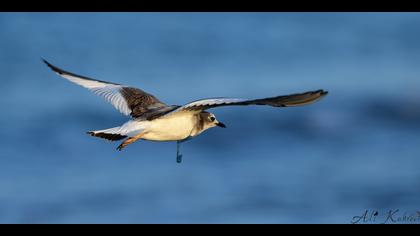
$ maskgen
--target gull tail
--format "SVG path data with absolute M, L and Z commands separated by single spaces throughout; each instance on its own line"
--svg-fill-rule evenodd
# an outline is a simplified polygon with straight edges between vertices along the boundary
M 91 131 L 90 131 L 86 133 L 92 136 L 101 138 L 106 139 L 111 141 L 115 141 L 127 138 L 127 136 L 120 133 L 121 127 L 113 127 L 115 128 L 103 129 L 105 130 Z

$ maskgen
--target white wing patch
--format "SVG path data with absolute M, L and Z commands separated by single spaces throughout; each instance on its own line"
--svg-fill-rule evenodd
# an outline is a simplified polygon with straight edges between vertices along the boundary
M 120 92 L 121 86 L 114 85 L 111 85 L 100 88 L 89 89 L 92 91 L 96 94 L 103 97 L 109 102 L 118 110 L 125 115 L 130 115 L 131 111 L 131 109 L 129 108 L 125 99 L 121 94 Z
M 219 105 L 217 104 L 228 104 L 246 101 L 246 99 L 232 98 L 215 98 L 213 99 L 206 99 L 200 100 L 193 102 L 187 104 L 179 108 L 180 109 L 190 108 L 196 106 Z
M 125 115 L 130 115 L 131 110 L 128 106 L 126 101 L 122 95 L 121 96 L 120 90 L 123 86 L 119 85 L 93 80 L 89 80 L 81 78 L 66 74 L 56 73 L 70 81 L 81 86 L 90 90 L 96 94 L 105 98 L 109 102 L 118 110 Z
M 207 106 L 225 104 L 230 104 L 242 102 L 247 101 L 246 99 L 234 98 L 213 98 L 209 99 L 205 99 L 192 102 L 180 107 L 177 109 L 165 115 L 165 116 L 168 115 L 185 110 L 187 110 L 190 108 L 198 107 L 203 106 Z
M 64 72 L 60 73 L 56 72 L 57 74 L 66 79 L 81 86 L 90 89 L 101 88 L 114 84 L 108 83 L 107 83 L 95 80 L 90 80 L 75 76 L 63 73 Z

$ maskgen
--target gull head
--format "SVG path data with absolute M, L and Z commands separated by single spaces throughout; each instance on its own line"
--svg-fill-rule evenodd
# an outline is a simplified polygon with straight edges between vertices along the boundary
M 203 123 L 203 126 L 204 130 L 210 128 L 217 126 L 219 127 L 226 128 L 225 124 L 224 124 L 216 119 L 215 115 L 211 113 L 202 111 L 204 112 L 202 112 L 200 113 L 201 119 Z

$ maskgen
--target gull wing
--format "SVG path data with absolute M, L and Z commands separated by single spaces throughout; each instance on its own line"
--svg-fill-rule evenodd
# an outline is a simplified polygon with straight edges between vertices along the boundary
M 115 107 L 119 111 L 125 115 L 130 115 L 134 118 L 137 118 L 148 112 L 158 109 L 159 110 L 167 106 L 152 95 L 147 93 L 140 89 L 119 84 L 94 79 L 72 73 L 59 68 L 42 59 L 45 64 L 60 76 L 91 91 L 96 94 L 103 97 Z
M 276 107 L 285 107 L 300 106 L 313 103 L 328 94 L 328 92 L 323 90 L 317 90 L 308 92 L 279 96 L 260 99 L 252 99 L 254 100 L 235 98 L 218 98 L 204 99 L 192 102 L 178 108 L 170 113 L 169 114 L 176 112 L 185 111 L 195 111 L 200 112 L 212 108 L 223 106 L 248 105 L 266 105 Z

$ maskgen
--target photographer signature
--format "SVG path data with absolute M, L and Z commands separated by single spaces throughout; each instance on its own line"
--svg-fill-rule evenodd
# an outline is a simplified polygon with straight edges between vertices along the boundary
M 420 223 L 420 211 L 416 211 L 408 212 L 409 211 L 402 212 L 398 209 L 395 209 L 383 212 L 381 212 L 377 211 L 379 210 L 366 210 L 360 215 L 354 216 L 351 221 L 352 224 L 365 223 L 379 223 L 383 224 L 392 223 Z

